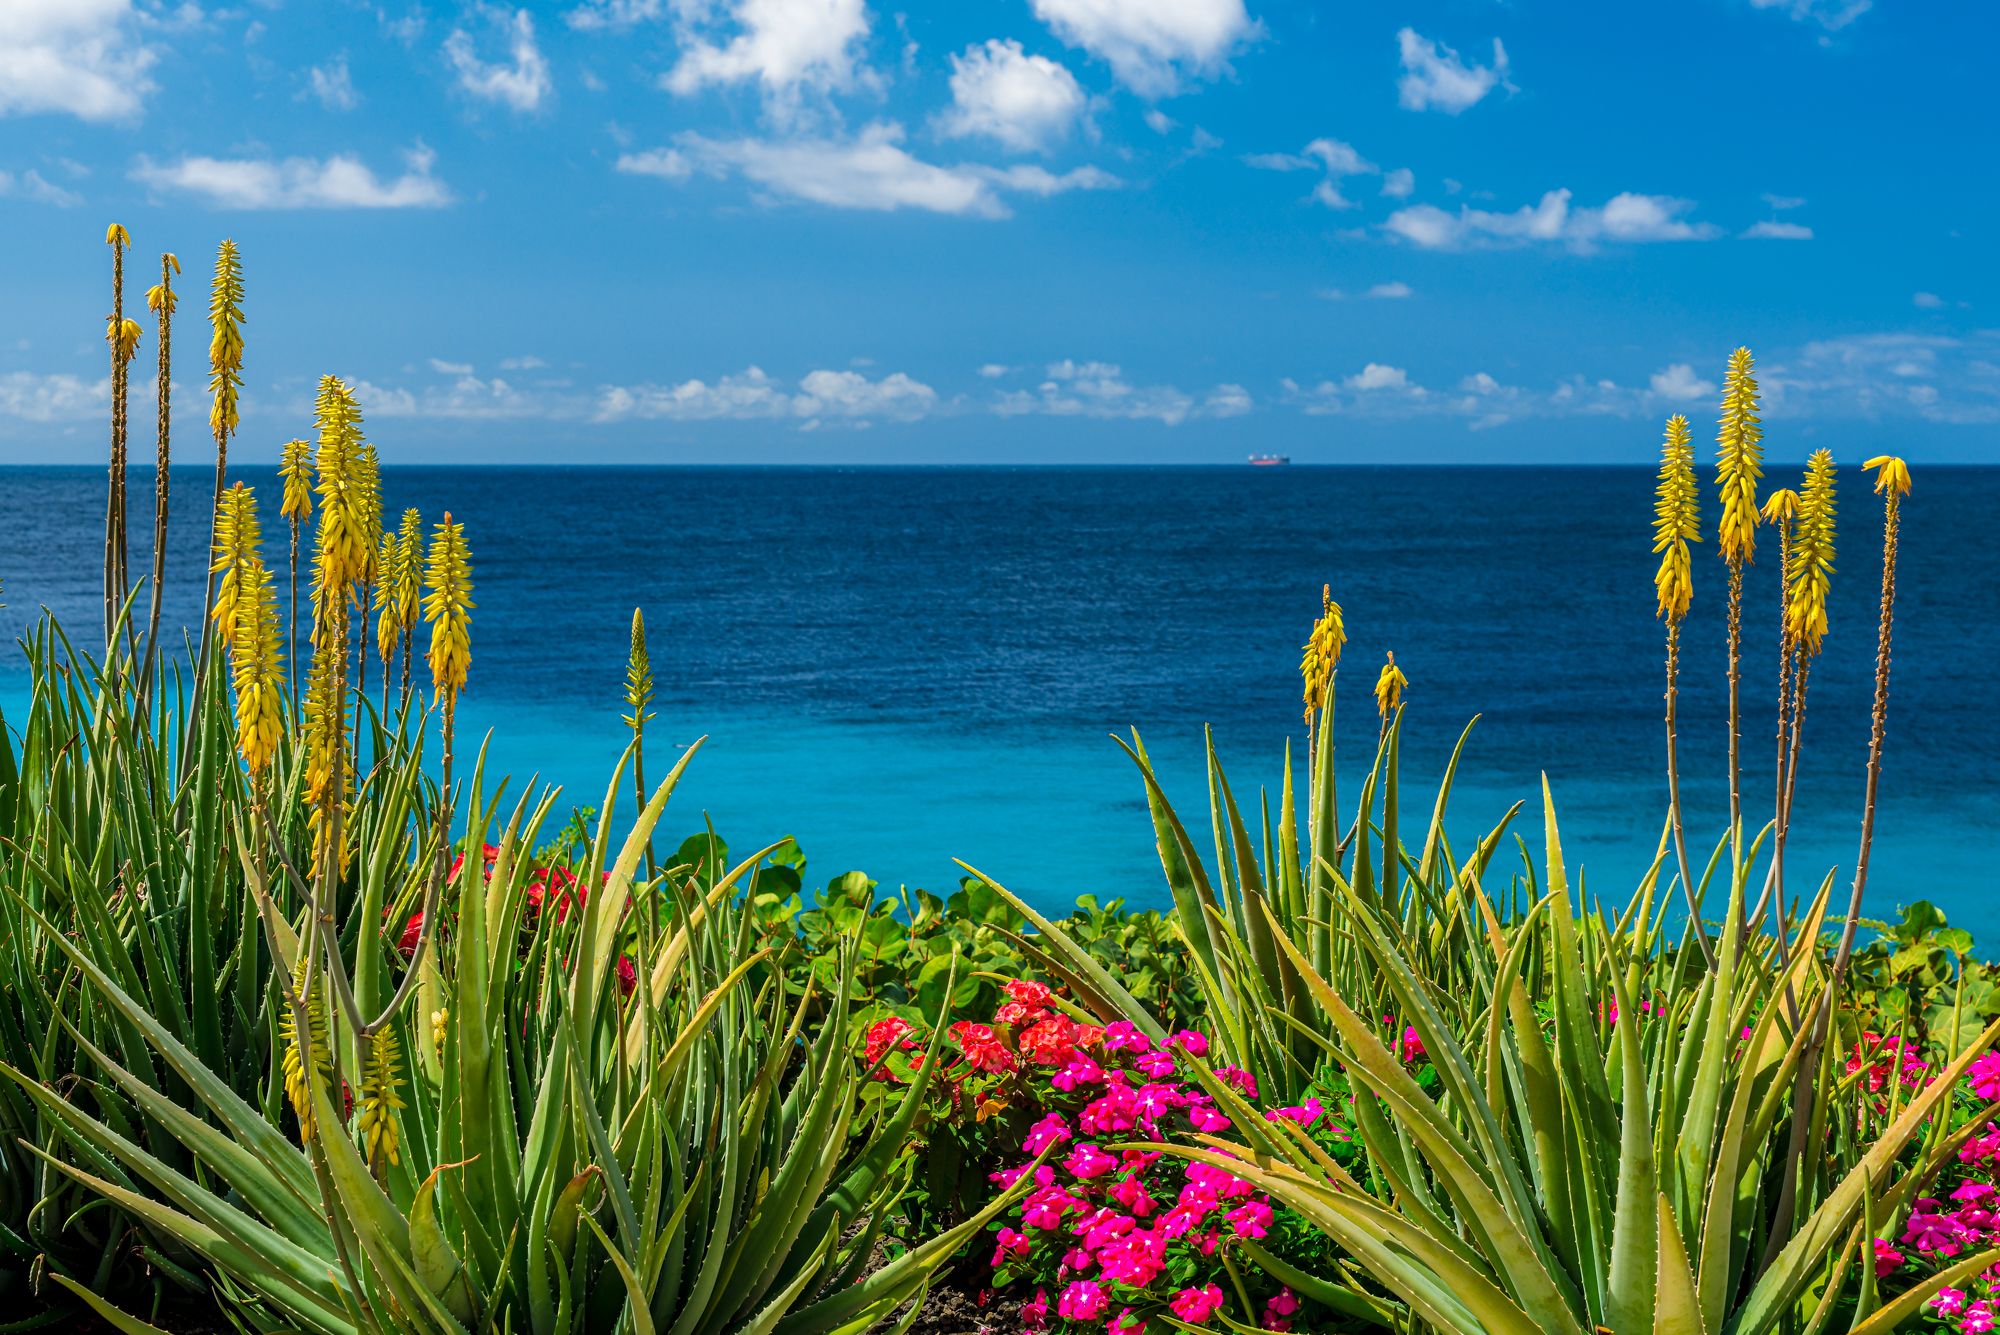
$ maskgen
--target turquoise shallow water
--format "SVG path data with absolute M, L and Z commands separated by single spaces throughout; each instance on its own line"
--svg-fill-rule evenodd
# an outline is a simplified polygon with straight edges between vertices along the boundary
M 1206 825 L 1201 728 L 1211 724 L 1240 800 L 1277 783 L 1284 742 L 1303 736 L 1296 703 L 1296 649 L 1330 580 L 1350 629 L 1339 730 L 1348 796 L 1375 735 L 1369 687 L 1388 648 L 1413 679 L 1406 732 L 1405 823 L 1419 821 L 1461 727 L 1479 713 L 1452 803 L 1454 838 L 1466 845 L 1550 775 L 1570 856 L 1599 894 L 1623 898 L 1652 856 L 1663 812 L 1659 626 L 1651 614 L 1648 469 L 1290 469 L 389 469 L 387 504 L 451 509 L 468 524 L 480 589 L 466 725 L 493 731 L 493 767 L 563 783 L 566 801 L 597 805 L 622 742 L 618 697 L 630 608 L 646 606 L 660 688 L 651 764 L 660 773 L 666 744 L 709 737 L 666 821 L 675 836 L 698 829 L 705 811 L 739 851 L 790 833 L 806 848 L 814 881 L 857 866 L 887 885 L 950 886 L 958 857 L 1049 906 L 1083 892 L 1165 902 L 1138 775 L 1107 734 L 1138 725 L 1190 823 Z M 1889 738 L 1870 909 L 1930 897 L 1986 938 L 2000 933 L 2000 725 L 1994 713 L 2000 566 L 1985 528 L 2000 507 L 2000 470 L 1922 469 L 1907 514 Z M 1830 651 L 1815 674 L 1791 879 L 1851 869 L 1858 829 L 1879 575 L 1879 505 L 1848 469 Z M 45 603 L 80 628 L 94 616 L 103 477 L 92 469 L 0 471 L 0 566 L 9 639 Z M 1685 655 L 1683 709 L 1691 856 L 1700 858 L 1723 823 L 1722 577 L 1704 562 Z M 1776 572 L 1757 569 L 1749 589 L 1745 751 L 1752 812 L 1768 804 Z M 169 622 L 192 620 L 202 536 L 186 507 L 170 538 Z M 18 709 L 23 673 L 15 656 L 0 664 L 0 708 Z M 201 471 L 175 472 L 181 495 L 206 494 Z

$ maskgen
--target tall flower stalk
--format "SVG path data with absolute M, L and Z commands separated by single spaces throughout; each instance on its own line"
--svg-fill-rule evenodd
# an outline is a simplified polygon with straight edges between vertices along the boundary
M 1681 627 L 1691 604 L 1692 588 L 1689 542 L 1700 542 L 1699 503 L 1688 424 L 1684 416 L 1674 415 L 1666 424 L 1656 491 L 1653 552 L 1661 558 L 1655 575 L 1658 615 L 1666 625 L 1665 677 L 1665 716 L 1670 823 L 1689 920 L 1689 930 L 1712 964 L 1714 957 L 1699 916 L 1699 902 L 1686 852 L 1679 782 L 1677 720 L 1678 677 Z
M 1322 801 L 1318 793 L 1310 795 L 1312 809 L 1338 812 L 1337 793 L 1332 791 L 1334 702 L 1333 692 L 1339 659 L 1346 640 L 1342 607 L 1331 598 L 1330 583 L 1322 589 L 1322 608 L 1303 647 L 1300 670 L 1302 682 L 1307 751 L 1314 759 L 1311 769 L 1315 776 L 1324 772 L 1329 790 Z M 1346 836 L 1336 835 L 1333 849 L 1314 847 L 1312 853 L 1315 879 L 1321 875 L 1317 864 L 1324 858 L 1337 865 L 1345 852 Z M 1322 749 L 1327 754 L 1324 764 L 1318 760 Z
M 1783 708 L 1777 829 L 1774 834 L 1774 891 L 1781 907 L 1784 901 L 1783 858 L 1797 786 L 1811 667 L 1822 646 L 1828 628 L 1827 601 L 1833 569 L 1836 507 L 1836 472 L 1830 452 L 1823 449 L 1811 455 L 1797 505 L 1797 515 L 1787 552 L 1783 631 L 1789 681 Z
M 414 655 L 414 635 L 420 621 L 424 570 L 424 544 L 421 514 L 416 508 L 409 508 L 401 516 L 397 540 L 397 565 L 394 587 L 402 639 L 400 693 L 402 707 L 407 708 L 411 694 L 411 666 Z
M 210 424 L 216 447 L 213 512 L 219 512 L 226 483 L 228 441 L 239 425 L 239 395 L 244 348 L 242 299 L 243 288 L 240 258 L 233 239 L 220 242 L 211 286 L 210 309 L 211 329 L 209 386 L 211 393 Z M 211 578 L 204 598 L 204 630 L 196 671 L 196 699 L 201 700 L 208 676 L 212 642 L 207 627 L 211 623 L 216 590 Z
M 1742 604 L 1745 566 L 1754 561 L 1756 531 L 1759 521 L 1757 486 L 1761 477 L 1762 433 L 1753 358 L 1748 347 L 1739 347 L 1732 355 L 1725 382 L 1718 433 L 1717 482 L 1720 490 L 1721 512 L 1718 530 L 1718 551 L 1727 566 L 1728 762 L 1732 858 L 1736 875 L 1741 876 L 1742 814 L 1740 747 L 1741 723 L 1740 698 Z
M 1760 898 L 1749 919 L 1753 929 L 1758 925 L 1775 894 L 1780 924 L 1784 919 L 1784 898 L 1782 888 L 1783 843 L 1786 807 L 1787 752 L 1790 739 L 1790 695 L 1794 657 L 1791 638 L 1783 616 L 1784 598 L 1781 585 L 1780 599 L 1776 745 L 1773 839 L 1773 855 Z M 1774 490 L 1761 509 L 1762 519 L 1776 529 L 1778 537 L 1778 563 L 1781 579 L 1790 566 L 1792 537 L 1799 513 L 1799 495 L 1788 487 Z M 1781 930 L 1778 935 L 1781 951 L 1785 934 Z
M 158 358 L 156 376 L 157 422 L 155 507 L 152 552 L 151 590 L 143 674 L 150 681 L 158 638 L 162 604 L 170 500 L 171 354 L 171 321 L 178 299 L 171 286 L 173 276 L 181 271 L 177 257 L 168 252 L 161 257 L 161 281 L 146 293 L 147 306 L 157 317 Z
M 297 699 L 296 671 L 298 614 L 298 562 L 303 526 L 312 516 L 312 446 L 305 439 L 293 439 L 282 446 L 280 472 L 283 488 L 279 515 L 287 521 L 290 530 L 288 623 L 286 638 L 286 652 L 293 665 L 288 683 L 293 699 Z
M 106 242 L 113 250 L 113 308 L 107 319 L 106 339 L 111 357 L 111 433 L 103 579 L 106 647 L 112 649 L 126 590 L 127 565 L 126 486 L 128 418 L 129 365 L 135 355 L 141 332 L 137 322 L 125 319 L 123 302 L 124 258 L 131 244 L 128 231 L 116 222 L 107 229 Z
M 632 619 L 624 697 L 629 712 L 621 717 L 632 733 L 635 793 L 639 807 L 643 809 L 647 793 L 644 776 L 643 744 L 645 724 L 653 715 L 648 708 L 654 693 L 654 683 L 642 609 L 635 608 Z M 658 874 L 650 837 L 646 849 L 648 877 Z

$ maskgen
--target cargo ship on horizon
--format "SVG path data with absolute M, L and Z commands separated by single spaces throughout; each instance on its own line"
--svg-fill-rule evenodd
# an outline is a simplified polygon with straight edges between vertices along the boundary
M 1265 453 L 1253 453 L 1248 458 L 1248 463 L 1252 466 L 1264 467 L 1289 465 L 1291 461 L 1289 455 Z

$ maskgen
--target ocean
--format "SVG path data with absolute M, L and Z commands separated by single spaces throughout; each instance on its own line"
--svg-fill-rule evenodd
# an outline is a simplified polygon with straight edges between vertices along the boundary
M 739 853 L 791 834 L 806 851 L 809 885 L 860 868 L 882 885 L 951 890 L 964 860 L 1047 908 L 1086 893 L 1156 908 L 1168 903 L 1137 771 L 1109 737 L 1137 726 L 1198 841 L 1206 839 L 1205 725 L 1246 808 L 1279 783 L 1284 746 L 1303 740 L 1297 664 L 1325 582 L 1346 611 L 1337 737 L 1350 802 L 1377 735 L 1370 689 L 1387 650 L 1410 677 L 1403 760 L 1405 825 L 1422 821 L 1457 736 L 1474 716 L 1448 824 L 1463 851 L 1517 800 L 1530 804 L 1515 828 L 1539 851 L 1539 779 L 1552 783 L 1571 869 L 1593 894 L 1622 904 L 1653 856 L 1665 810 L 1661 627 L 1653 615 L 1650 468 L 1242 467 L 394 468 L 384 471 L 385 506 L 462 519 L 475 559 L 474 661 L 460 726 L 492 735 L 489 769 L 562 785 L 562 805 L 599 805 L 624 740 L 621 693 L 631 610 L 645 608 L 658 691 L 648 742 L 651 774 L 664 774 L 668 749 L 707 737 L 662 827 L 672 841 L 711 821 Z M 1993 705 L 2000 660 L 2000 560 L 1992 540 L 2000 470 L 1919 467 L 1903 525 L 1889 726 L 1868 905 L 1878 916 L 1925 897 L 1986 940 L 2000 933 L 2000 717 Z M 1815 668 L 1788 879 L 1796 889 L 1832 869 L 1851 879 L 1860 822 L 1880 582 L 1881 505 L 1854 466 L 1845 467 L 1828 650 Z M 97 623 L 105 476 L 99 469 L 0 469 L 0 709 L 15 717 L 25 702 L 25 667 L 12 642 L 46 605 L 80 633 Z M 1709 543 L 1696 551 L 1696 593 L 1682 657 L 1681 735 L 1690 857 L 1700 863 L 1726 824 L 1723 572 Z M 1770 808 L 1778 587 L 1774 538 L 1765 530 L 1746 599 L 1745 794 L 1753 818 Z M 210 469 L 174 469 L 167 624 L 197 621 Z M 263 493 L 269 558 L 285 566 L 274 469 L 234 469 Z M 133 568 L 147 568 L 152 473 L 133 470 Z

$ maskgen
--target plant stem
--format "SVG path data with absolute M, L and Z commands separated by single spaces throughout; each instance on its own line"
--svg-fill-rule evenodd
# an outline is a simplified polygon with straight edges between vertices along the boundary
M 171 261 L 163 255 L 161 286 L 165 293 L 160 304 L 158 324 L 158 358 L 156 379 L 157 419 L 156 485 L 152 562 L 152 582 L 143 680 L 150 686 L 161 616 L 169 510 L 170 470 L 171 317 L 173 300 L 171 293 Z
M 1740 746 L 1741 621 L 1744 574 L 1742 559 L 1738 557 L 1730 560 L 1727 607 L 1728 717 L 1728 775 L 1729 781 L 1731 848 L 1736 877 L 1742 878 L 1742 818 Z
M 1717 961 L 1700 920 L 1699 903 L 1692 880 L 1685 844 L 1679 783 L 1677 752 L 1677 728 L 1678 664 L 1680 637 L 1680 622 L 1677 618 L 1668 620 L 1666 644 L 1666 708 L 1665 715 L 1670 816 L 1681 880 L 1689 917 L 1689 928 L 1711 969 Z

